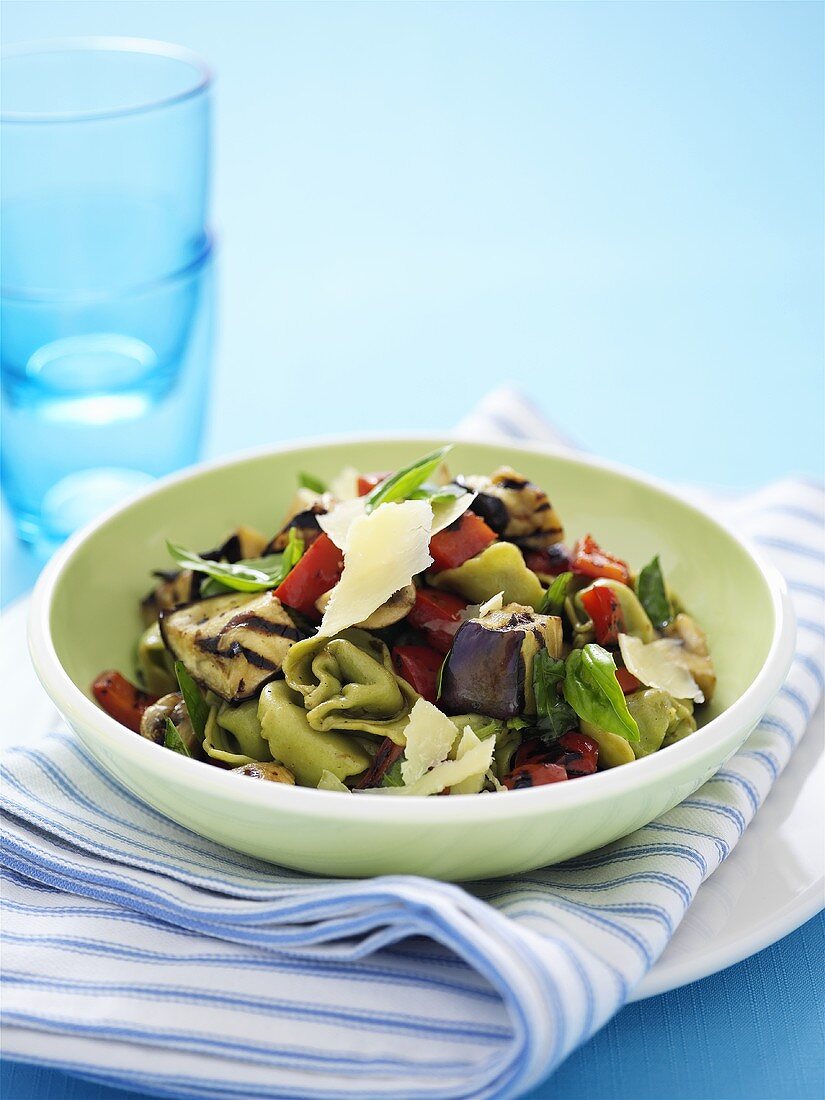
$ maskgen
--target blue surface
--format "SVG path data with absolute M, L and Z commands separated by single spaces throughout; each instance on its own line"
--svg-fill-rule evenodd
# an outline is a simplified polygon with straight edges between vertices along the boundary
M 221 334 L 209 450 L 211 454 L 300 435 L 385 428 L 447 428 L 487 389 L 508 379 L 522 385 L 568 431 L 594 451 L 675 480 L 746 486 L 795 470 L 822 473 L 823 335 L 823 6 L 816 4 L 331 5 L 243 3 L 7 3 L 4 7 L 4 41 L 68 34 L 122 34 L 171 39 L 200 51 L 218 69 L 215 224 L 221 243 Z M 537 1097 L 806 1100 L 821 1095 L 823 921 L 821 916 L 781 943 L 715 978 L 627 1009 L 567 1062 Z M 128 1095 L 29 1068 L 5 1067 L 3 1095 L 11 1100 L 100 1100 Z M 38 566 L 14 545 L 3 523 L 3 599 L 29 587 Z

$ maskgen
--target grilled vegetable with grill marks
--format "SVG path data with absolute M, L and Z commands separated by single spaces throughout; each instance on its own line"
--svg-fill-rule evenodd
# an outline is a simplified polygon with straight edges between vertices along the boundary
M 307 488 L 300 488 L 293 499 L 281 529 L 266 547 L 264 553 L 282 552 L 288 543 L 290 530 L 294 529 L 307 548 L 318 538 L 321 533 L 317 517 L 326 513 L 329 509 L 332 499 L 329 493 L 321 494 Z
M 546 493 L 523 475 L 505 465 L 495 471 L 491 478 L 473 476 L 459 479 L 460 484 L 479 493 L 470 507 L 478 515 L 501 537 L 514 542 L 527 550 L 540 550 L 563 540 L 564 533 L 562 524 Z
M 560 657 L 562 650 L 562 628 L 560 618 L 535 614 L 530 607 L 510 604 L 478 618 L 466 620 L 457 632 L 442 673 L 440 704 L 448 714 L 472 712 L 503 719 L 537 713 L 532 671 L 535 654 L 545 648 L 554 659 Z
M 181 609 L 161 613 L 159 624 L 165 645 L 176 658 L 182 661 L 192 677 L 227 702 L 239 702 L 253 697 L 277 674 L 288 651 L 300 634 L 293 621 L 274 594 L 269 591 L 255 594 L 235 593 L 202 600 Z

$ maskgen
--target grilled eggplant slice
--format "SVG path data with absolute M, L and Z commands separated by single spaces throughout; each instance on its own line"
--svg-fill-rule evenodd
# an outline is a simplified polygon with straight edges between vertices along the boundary
M 459 479 L 459 484 L 478 493 L 470 507 L 502 538 L 516 543 L 524 549 L 544 549 L 563 540 L 564 534 L 562 523 L 544 491 L 512 468 L 504 466 L 497 469 L 490 478 L 475 476 Z
M 481 617 L 465 621 L 457 631 L 443 670 L 440 703 L 447 714 L 474 712 L 501 719 L 536 713 L 532 683 L 533 658 L 539 649 L 546 648 L 552 657 L 562 656 L 562 626 L 559 617 L 536 614 L 531 608 L 516 604 L 510 604 Z
M 164 643 L 176 659 L 180 659 L 195 680 L 227 702 L 239 702 L 251 698 L 278 673 L 286 653 L 300 635 L 293 621 L 274 594 L 270 591 L 256 594 L 235 593 L 208 598 L 179 609 L 160 613 L 159 624 Z
M 319 537 L 321 531 L 318 521 L 318 516 L 326 513 L 330 508 L 332 501 L 330 494 L 319 494 L 308 489 L 300 488 L 293 499 L 281 529 L 266 547 L 265 553 L 283 552 L 288 542 L 290 530 L 294 529 L 297 535 L 301 537 L 306 548 Z

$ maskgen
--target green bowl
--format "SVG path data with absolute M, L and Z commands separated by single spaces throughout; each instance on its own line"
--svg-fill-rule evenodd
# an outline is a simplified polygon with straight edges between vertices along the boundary
M 571 538 L 587 532 L 638 567 L 658 552 L 671 584 L 708 633 L 719 684 L 703 728 L 682 742 L 634 763 L 576 781 L 503 794 L 449 798 L 383 799 L 239 780 L 212 766 L 179 756 L 128 731 L 100 710 L 90 698 L 90 682 L 105 667 L 131 671 L 139 623 L 138 604 L 151 569 L 168 567 L 165 539 L 199 548 L 243 521 L 270 532 L 278 526 L 303 469 L 329 479 L 346 464 L 362 469 L 392 469 L 435 445 L 433 437 L 335 440 L 290 446 L 201 466 L 161 482 L 140 497 L 103 517 L 69 542 L 48 565 L 37 586 L 30 615 L 29 642 L 34 665 L 47 692 L 91 754 L 130 791 L 178 823 L 230 847 L 290 867 L 339 877 L 411 873 L 453 880 L 500 876 L 564 860 L 608 843 L 646 824 L 692 793 L 743 743 L 785 678 L 793 650 L 795 629 L 787 592 L 779 573 L 716 521 L 651 480 L 598 461 L 565 455 L 542 447 L 458 442 L 450 462 L 455 469 L 484 472 L 506 462 L 523 471 L 547 490 Z

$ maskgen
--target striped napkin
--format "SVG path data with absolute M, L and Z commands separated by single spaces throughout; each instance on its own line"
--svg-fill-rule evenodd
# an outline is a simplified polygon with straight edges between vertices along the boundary
M 823 537 L 825 492 L 811 481 L 786 480 L 748 497 L 725 501 L 725 512 L 773 558 L 788 580 L 798 615 L 798 648 L 788 680 L 747 744 L 717 775 L 677 808 L 626 839 L 560 867 L 462 887 L 406 876 L 347 882 L 314 878 L 242 857 L 188 832 L 136 800 L 96 765 L 66 730 L 6 756 L 3 773 L 4 832 L 0 848 L 4 878 L 2 1017 L 6 1055 L 61 1068 L 101 1082 L 181 1097 L 511 1097 L 528 1091 L 616 1012 L 662 951 L 700 886 L 732 850 L 796 747 L 823 690 Z M 547 439 L 552 433 L 527 402 L 508 390 L 490 396 L 461 429 L 471 435 Z

